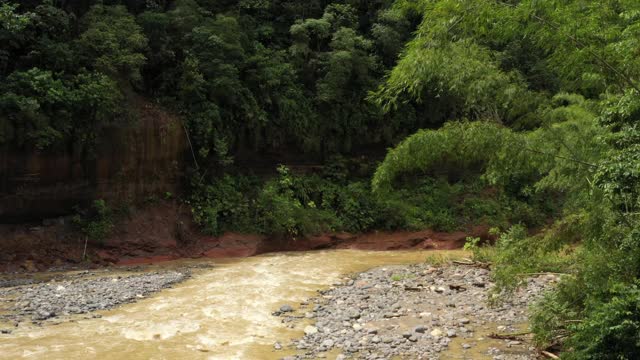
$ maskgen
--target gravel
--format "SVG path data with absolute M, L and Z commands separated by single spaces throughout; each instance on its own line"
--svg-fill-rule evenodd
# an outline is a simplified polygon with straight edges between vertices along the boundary
M 394 358 L 419 359 L 437 359 L 452 347 L 469 358 L 475 358 L 472 351 L 490 333 L 512 333 L 528 321 L 527 307 L 557 280 L 546 276 L 529 279 L 525 287 L 495 307 L 489 306 L 490 291 L 494 287 L 487 269 L 465 266 L 434 267 L 427 264 L 376 268 L 345 280 L 343 284 L 321 292 L 318 297 L 305 302 L 309 307 L 301 306 L 299 310 L 302 314 L 311 312 L 312 316 L 301 317 L 315 320 L 315 324 L 305 326 L 303 339 L 293 339 L 287 347 L 298 350 L 298 354 L 289 359 L 308 359 L 324 357 L 326 352 L 339 353 L 343 359 L 390 359 Z M 525 360 L 536 358 L 535 349 L 525 341 L 493 340 L 502 342 L 483 354 L 482 358 Z M 294 313 L 276 313 L 288 327 L 298 327 L 302 319 Z
M 123 276 L 110 276 L 95 278 L 83 278 L 26 285 L 14 287 L 0 288 L 0 300 L 8 304 L 8 315 L 2 315 L 2 319 L 17 322 L 29 319 L 37 323 L 46 320 L 62 316 L 88 313 L 93 311 L 109 309 L 125 303 L 130 303 L 184 280 L 189 276 L 188 272 L 167 271 Z

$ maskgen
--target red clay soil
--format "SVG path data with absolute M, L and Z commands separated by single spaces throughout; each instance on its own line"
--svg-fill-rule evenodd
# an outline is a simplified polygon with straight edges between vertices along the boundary
M 6 272 L 27 271 L 40 271 L 52 268 L 62 268 L 76 266 L 132 265 L 154 263 L 183 258 L 216 258 L 247 257 L 270 252 L 285 251 L 307 251 L 325 249 L 397 250 L 424 249 L 461 249 L 468 235 L 488 239 L 488 226 L 476 226 L 464 232 L 443 233 L 428 230 L 413 232 L 379 232 L 356 235 L 344 233 L 322 235 L 296 239 L 268 237 L 259 235 L 228 233 L 218 237 L 204 236 L 198 232 L 185 208 L 174 202 L 163 202 L 137 211 L 115 228 L 112 236 L 100 244 L 89 242 L 87 252 L 89 262 L 81 263 L 85 240 L 69 231 L 68 225 L 32 226 L 0 226 L 0 271 Z

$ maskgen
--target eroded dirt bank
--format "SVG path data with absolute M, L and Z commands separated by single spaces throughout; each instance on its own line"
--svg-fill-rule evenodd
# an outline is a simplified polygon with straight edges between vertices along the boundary
M 128 217 L 117 225 L 110 237 L 101 242 L 89 241 L 85 255 L 84 239 L 73 233 L 69 220 L 61 219 L 48 220 L 42 224 L 20 225 L 0 225 L 0 272 L 32 272 L 53 269 L 94 268 L 99 266 L 147 264 L 183 258 L 214 258 L 247 257 L 272 252 L 332 249 L 387 250 L 436 249 L 443 250 L 461 248 L 467 236 L 488 238 L 488 226 L 469 227 L 463 231 L 448 233 L 430 231 L 357 234 L 326 234 L 304 238 L 269 237 L 259 235 L 228 233 L 218 237 L 205 236 L 199 233 L 185 207 L 176 202 L 162 202 L 132 211 Z

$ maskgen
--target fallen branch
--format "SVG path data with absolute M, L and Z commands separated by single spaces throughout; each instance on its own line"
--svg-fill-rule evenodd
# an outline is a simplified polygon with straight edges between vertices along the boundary
M 421 287 L 415 287 L 405 286 L 404 289 L 406 291 L 414 291 L 418 292 L 423 290 L 425 288 Z
M 541 354 L 548 358 L 553 359 L 559 359 L 559 356 L 556 355 L 547 351 L 541 351 Z
M 531 332 L 523 332 L 519 333 L 515 333 L 503 334 L 493 333 L 488 336 L 489 338 L 493 339 L 506 340 L 510 340 L 523 341 L 521 337 L 522 336 L 531 334 Z
M 521 273 L 516 275 L 519 276 L 534 276 L 553 275 L 572 275 L 569 273 L 549 272 L 535 272 L 533 273 Z
M 458 265 L 470 266 L 475 267 L 486 269 L 489 269 L 491 264 L 490 263 L 474 262 L 470 262 L 455 260 L 453 260 L 452 263 Z
M 462 285 L 457 285 L 449 284 L 449 288 L 450 290 L 461 291 L 465 291 L 468 289 Z
M 475 262 L 470 262 L 455 260 L 451 261 L 455 264 L 464 265 L 475 265 Z

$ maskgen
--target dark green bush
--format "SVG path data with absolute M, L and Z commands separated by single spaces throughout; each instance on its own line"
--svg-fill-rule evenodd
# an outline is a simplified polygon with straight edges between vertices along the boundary
M 253 220 L 254 212 L 252 208 L 254 205 L 248 195 L 244 190 L 251 188 L 250 181 L 242 177 L 234 177 L 226 175 L 209 184 L 205 185 L 195 180 L 192 185 L 194 189 L 193 193 L 189 202 L 192 207 L 192 212 L 195 222 L 201 226 L 204 233 L 211 235 L 217 235 L 225 231 L 236 230 L 250 232 L 258 230 Z M 200 179 L 196 177 L 193 179 Z
M 633 284 L 617 283 L 612 285 L 608 293 L 605 301 L 597 302 L 592 309 L 588 310 L 582 321 L 573 324 L 569 327 L 573 334 L 568 343 L 568 348 L 573 350 L 566 353 L 565 358 L 572 360 L 606 360 L 637 359 L 640 354 L 640 296 L 639 281 Z
M 274 178 L 262 181 L 255 178 L 228 175 L 215 179 L 209 184 L 202 183 L 199 176 L 194 176 L 192 196 L 189 201 L 192 207 L 194 219 L 207 234 L 216 235 L 226 231 L 257 232 L 270 235 L 280 235 L 297 237 L 332 231 L 342 231 L 360 233 L 377 230 L 410 230 L 433 229 L 439 231 L 453 231 L 470 224 L 481 223 L 506 227 L 521 220 L 519 211 L 513 211 L 513 206 L 518 206 L 535 211 L 535 207 L 531 207 L 496 191 L 488 191 L 477 178 L 452 184 L 445 179 L 425 177 L 412 180 L 393 193 L 373 194 L 368 181 L 353 179 L 343 166 L 330 167 L 320 175 L 298 175 L 291 172 L 287 167 L 281 166 Z
M 113 210 L 108 206 L 104 200 L 100 199 L 94 201 L 89 209 L 85 210 L 78 209 L 78 214 L 75 215 L 72 220 L 73 224 L 90 240 L 101 242 L 109 235 L 114 226 L 114 217 Z

